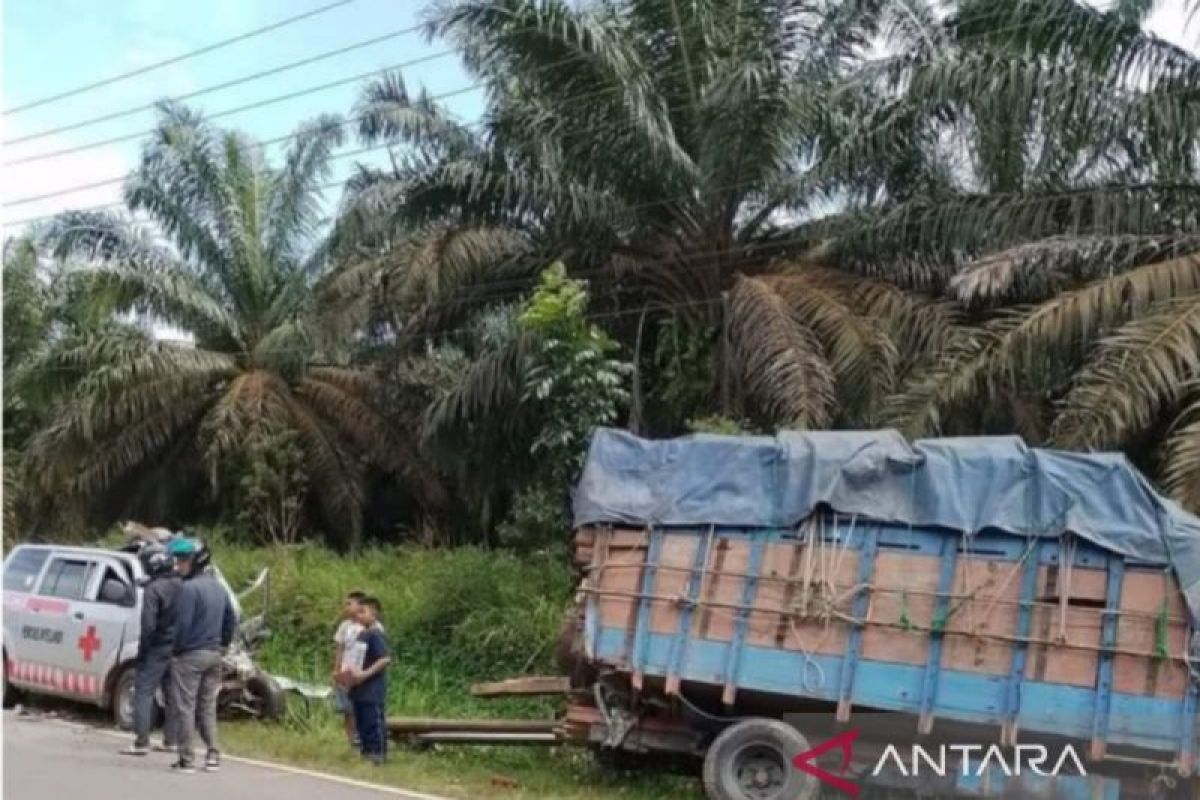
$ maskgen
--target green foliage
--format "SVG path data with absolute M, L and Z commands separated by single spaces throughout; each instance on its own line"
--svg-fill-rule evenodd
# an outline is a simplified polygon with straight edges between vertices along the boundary
M 274 633 L 263 653 L 268 668 L 286 675 L 322 682 L 328 679 L 332 656 L 330 640 L 345 592 L 361 589 L 379 597 L 395 661 L 389 675 L 389 708 L 392 713 L 417 715 L 452 714 L 504 715 L 548 710 L 543 704 L 472 701 L 467 691 L 471 682 L 555 671 L 553 656 L 562 616 L 571 597 L 572 576 L 566 560 L 555 554 L 517 556 L 468 547 L 451 550 L 434 550 L 411 547 L 369 549 L 352 556 L 340 556 L 319 547 L 249 548 L 229 543 L 231 536 L 206 531 L 217 561 L 235 588 L 252 579 L 263 566 L 271 567 L 268 618 Z M 247 611 L 261 610 L 262 597 L 256 595 Z
M 737 420 L 717 415 L 688 419 L 687 426 L 689 431 L 693 433 L 708 433 L 726 435 L 746 435 L 754 432 L 749 423 L 743 420 Z
M 365 464 L 398 471 L 405 445 L 399 430 L 387 426 L 374 404 L 375 375 L 355 366 L 326 366 L 344 353 L 315 333 L 313 282 L 327 270 L 320 202 L 330 157 L 345 135 L 341 119 L 324 115 L 299 127 L 279 165 L 267 164 L 261 147 L 238 132 L 217 129 L 187 107 L 165 102 L 159 109 L 159 123 L 123 189 L 128 213 L 85 211 L 63 213 L 46 226 L 41 244 L 65 266 L 62 311 L 82 315 L 87 324 L 65 332 L 30 367 L 29 397 L 42 399 L 52 418 L 33 438 L 26 454 L 39 491 L 46 498 L 69 497 L 88 504 L 102 520 L 125 514 L 174 517 L 203 514 L 203 482 L 234 494 L 216 497 L 218 515 L 229 517 L 248 491 L 256 504 L 285 503 L 284 518 L 296 514 L 296 502 L 261 494 L 272 479 L 259 473 L 254 490 L 218 475 L 226 466 L 248 461 L 265 465 L 260 440 L 286 428 L 304 456 L 306 503 L 315 510 L 314 521 L 331 539 L 351 548 L 361 543 Z M 154 325 L 166 323 L 190 335 L 190 343 L 164 341 L 151 334 Z M 289 476 L 278 491 L 290 496 L 299 484 Z M 291 521 L 277 535 L 290 537 Z M 262 509 L 247 512 L 261 521 Z
M 41 279 L 39 273 L 39 258 L 35 243 L 28 238 L 5 241 L 3 256 L 3 361 L 6 378 L 14 367 L 27 361 L 45 342 L 51 322 L 51 294 L 49 288 Z M 6 435 L 12 431 L 6 427 Z
M 698 329 L 677 318 L 667 318 L 660 321 L 652 362 L 653 372 L 651 376 L 656 395 L 665 412 L 668 429 L 677 421 L 705 415 L 713 408 L 717 392 L 716 370 L 719 330 L 712 326 L 702 326 Z
M 308 490 L 308 477 L 304 467 L 304 451 L 296 433 L 286 428 L 274 426 L 256 432 L 236 455 L 236 464 L 231 471 L 237 480 L 237 491 L 234 495 L 238 522 L 242 527 L 259 532 L 259 540 L 278 545 L 294 544 L 304 528 L 304 499 Z
M 523 400 L 536 406 L 541 428 L 529 448 L 541 464 L 541 471 L 557 484 L 564 487 L 577 476 L 585 456 L 587 443 L 594 428 L 614 422 L 629 396 L 623 385 L 631 367 L 612 356 L 619 348 L 603 331 L 586 320 L 587 293 L 584 282 L 568 279 L 564 265 L 556 263 L 546 270 L 537 289 L 524 306 L 518 319 L 520 327 L 537 338 L 524 375 Z
M 541 484 L 535 484 L 525 488 L 514 497 L 509 514 L 497 527 L 497 539 L 500 544 L 525 551 L 537 548 L 549 548 L 551 552 L 563 553 L 569 543 L 568 533 L 572 528 L 560 488 Z

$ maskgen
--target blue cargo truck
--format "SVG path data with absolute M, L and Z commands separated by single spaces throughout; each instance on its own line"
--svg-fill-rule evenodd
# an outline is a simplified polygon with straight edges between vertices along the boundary
M 1163 497 L 1120 455 L 1070 453 L 1031 448 L 1011 436 L 908 442 L 893 431 L 786 433 L 773 437 L 697 436 L 659 442 L 601 429 L 594 437 L 574 501 L 579 581 L 576 616 L 564 642 L 574 690 L 560 733 L 611 757 L 638 753 L 702 758 L 705 789 L 712 800 L 791 800 L 821 796 L 869 797 L 890 787 L 930 796 L 1098 798 L 1193 797 L 1197 787 L 1197 620 L 1200 609 L 1200 521 Z

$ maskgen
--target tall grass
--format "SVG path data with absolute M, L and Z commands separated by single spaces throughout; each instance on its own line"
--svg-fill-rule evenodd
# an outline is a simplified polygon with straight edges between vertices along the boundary
M 266 612 L 273 634 L 259 655 L 268 670 L 307 681 L 328 682 L 332 665 L 332 637 L 345 593 L 358 589 L 379 598 L 394 662 L 388 674 L 390 711 L 395 714 L 491 715 L 549 713 L 553 706 L 543 701 L 481 701 L 468 697 L 471 682 L 553 670 L 554 645 L 571 592 L 571 575 L 565 559 L 549 555 L 518 556 L 473 548 L 443 550 L 403 547 L 369 550 L 353 556 L 341 556 L 313 545 L 284 549 L 250 548 L 224 543 L 220 536 L 210 536 L 216 560 L 236 590 L 252 579 L 264 567 L 271 568 L 268 587 L 247 599 L 245 613 Z

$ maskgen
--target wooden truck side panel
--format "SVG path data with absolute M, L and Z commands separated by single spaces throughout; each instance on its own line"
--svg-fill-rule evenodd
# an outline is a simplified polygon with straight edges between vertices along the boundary
M 883 524 L 830 514 L 796 530 L 586 527 L 577 534 L 577 557 L 584 568 L 584 646 L 589 660 L 628 672 L 636 689 L 649 677 L 664 679 L 667 694 L 678 692 L 683 681 L 712 684 L 730 706 L 742 691 L 766 692 L 827 703 L 845 720 L 855 708 L 909 712 L 926 731 L 940 719 L 997 726 L 1006 742 L 1025 732 L 1068 736 L 1083 743 L 1084 751 L 1097 759 L 1132 748 L 1191 773 L 1195 738 L 1197 683 L 1189 679 L 1186 649 L 1191 634 L 1179 588 L 1171 571 L 1133 562 L 1076 538 L 1032 539 L 989 530 L 967 538 L 954 531 Z

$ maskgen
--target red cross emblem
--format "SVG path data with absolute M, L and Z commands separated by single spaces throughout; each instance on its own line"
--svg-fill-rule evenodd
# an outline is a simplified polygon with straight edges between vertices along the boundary
M 83 653 L 85 662 L 91 662 L 94 652 L 101 647 L 102 642 L 96 635 L 96 627 L 93 625 L 89 625 L 84 636 L 80 637 L 77 643 L 78 647 Z

